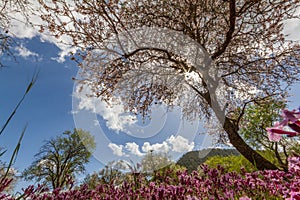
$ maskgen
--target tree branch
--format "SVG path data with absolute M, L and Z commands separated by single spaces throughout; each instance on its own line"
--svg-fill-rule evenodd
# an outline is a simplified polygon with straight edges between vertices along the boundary
M 226 34 L 226 37 L 224 42 L 221 46 L 212 56 L 212 60 L 214 60 L 222 54 L 224 53 L 230 42 L 233 36 L 234 30 L 235 30 L 236 16 L 236 9 L 235 0 L 230 0 L 229 3 L 230 12 L 229 21 L 229 29 Z

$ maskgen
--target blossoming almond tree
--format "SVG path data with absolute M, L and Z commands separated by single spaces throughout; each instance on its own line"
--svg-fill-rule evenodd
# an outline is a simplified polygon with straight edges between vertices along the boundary
M 294 14 L 299 5 L 300 0 L 257 0 L 253 1 L 243 0 L 176 0 L 172 1 L 124 0 L 107 1 L 103 0 L 63 1 L 48 1 L 38 0 L 42 6 L 42 18 L 47 25 L 41 27 L 41 32 L 49 31 L 58 38 L 67 36 L 70 44 L 80 49 L 83 62 L 79 60 L 82 71 L 82 83 L 91 87 L 94 95 L 107 102 L 111 102 L 118 98 L 128 111 L 145 116 L 151 112 L 151 106 L 159 102 L 163 103 L 170 108 L 177 106 L 181 107 L 186 118 L 196 120 L 202 117 L 208 117 L 215 116 L 220 126 L 232 145 L 244 156 L 259 169 L 276 169 L 276 167 L 251 148 L 239 135 L 239 123 L 249 102 L 258 101 L 267 97 L 277 95 L 282 96 L 286 90 L 286 84 L 290 85 L 299 79 L 299 45 L 285 39 L 283 32 L 283 22 L 288 19 L 299 18 Z M 240 113 L 232 115 L 239 107 Z

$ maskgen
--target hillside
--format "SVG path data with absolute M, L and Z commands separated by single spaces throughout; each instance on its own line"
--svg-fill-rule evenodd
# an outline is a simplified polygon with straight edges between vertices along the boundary
M 198 166 L 202 164 L 210 157 L 218 155 L 220 156 L 239 155 L 239 152 L 235 149 L 226 149 L 214 148 L 212 149 L 207 149 L 196 151 L 194 151 L 188 152 L 181 157 L 177 162 L 177 164 L 181 166 L 186 167 L 189 173 L 190 173 L 194 170 L 196 170 Z

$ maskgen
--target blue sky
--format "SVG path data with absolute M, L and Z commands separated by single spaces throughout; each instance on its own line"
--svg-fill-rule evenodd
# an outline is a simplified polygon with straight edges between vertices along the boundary
M 30 40 L 17 40 L 18 43 L 30 48 L 31 52 L 38 52 L 38 55 L 33 55 L 25 57 L 21 56 L 17 56 L 15 61 L 11 58 L 5 58 L 3 61 L 6 67 L 2 68 L 0 72 L 0 92 L 1 96 L 0 101 L 1 109 L 0 122 L 3 124 L 20 99 L 32 77 L 37 72 L 39 72 L 37 81 L 3 134 L 1 135 L 0 146 L 5 147 L 8 151 L 2 158 L 7 161 L 11 155 L 19 137 L 25 125 L 28 124 L 18 157 L 14 166 L 16 169 L 21 171 L 26 167 L 30 165 L 43 142 L 55 136 L 60 134 L 66 130 L 71 130 L 75 127 L 71 113 L 72 107 L 72 96 L 73 82 L 71 78 L 77 75 L 77 67 L 74 63 L 67 61 L 61 64 L 50 58 L 57 56 L 58 49 L 55 45 L 48 43 L 42 43 L 37 37 Z M 101 164 L 96 162 L 92 170 L 101 167 Z
M 87 174 L 97 170 L 109 161 L 120 158 L 131 160 L 138 159 L 152 148 L 162 152 L 167 151 L 171 152 L 174 160 L 184 153 L 192 149 L 199 149 L 209 145 L 210 138 L 204 138 L 198 134 L 202 129 L 198 123 L 190 124 L 186 122 L 182 123 L 180 110 L 166 115 L 163 108 L 159 108 L 154 114 L 153 120 L 148 121 L 144 124 L 138 119 L 135 124 L 126 123 L 133 117 L 122 112 L 122 107 L 116 107 L 109 109 L 103 104 L 79 95 L 76 99 L 73 95 L 74 83 L 71 77 L 76 77 L 78 70 L 76 63 L 63 56 L 73 48 L 66 47 L 53 38 L 46 35 L 41 35 L 38 31 L 15 22 L 14 27 L 10 30 L 14 33 L 16 43 L 13 49 L 17 60 L 1 54 L 1 60 L 6 66 L 0 70 L 0 125 L 3 124 L 22 96 L 33 75 L 39 72 L 37 81 L 11 122 L 0 138 L 0 145 L 8 150 L 1 159 L 8 162 L 19 137 L 24 127 L 28 124 L 16 162 L 14 166 L 17 170 L 22 171 L 34 161 L 34 156 L 45 141 L 75 127 L 90 131 L 95 136 L 98 146 L 90 162 L 87 166 Z M 300 96 L 299 90 L 300 84 L 292 86 L 289 108 L 295 108 L 299 106 Z M 289 23 L 286 32 L 291 34 L 290 39 L 299 39 L 300 23 Z M 29 184 L 22 181 L 18 185 L 17 190 Z M 37 23 L 37 18 L 31 19 Z M 144 134 L 137 134 L 144 131 Z M 79 109 L 80 105 L 84 109 Z M 204 139 L 207 143 L 203 144 Z
M 23 128 L 28 124 L 14 168 L 21 172 L 34 161 L 34 156 L 45 141 L 60 134 L 66 130 L 71 130 L 75 127 L 90 131 L 95 136 L 100 147 L 104 144 L 103 140 L 99 139 L 97 135 L 98 131 L 88 130 L 94 125 L 78 124 L 74 123 L 72 108 L 72 96 L 74 84 L 72 77 L 76 77 L 79 69 L 74 61 L 67 59 L 63 62 L 58 62 L 56 58 L 61 50 L 55 45 L 48 42 L 44 42 L 38 37 L 34 37 L 30 39 L 15 39 L 17 45 L 13 49 L 17 59 L 2 56 L 2 61 L 5 66 L 0 72 L 0 111 L 1 109 L 0 122 L 3 124 L 22 96 L 33 75 L 38 71 L 38 77 L 36 83 L 24 101 L 14 117 L 4 132 L 1 136 L 0 145 L 8 150 L 1 159 L 8 162 Z M 195 138 L 199 130 L 197 123 L 180 125 L 180 112 L 171 113 L 163 115 L 164 110 L 157 109 L 157 115 L 161 115 L 159 122 L 154 120 L 143 123 L 139 120 L 135 127 L 131 127 L 133 131 L 139 128 L 147 130 L 149 135 L 129 135 L 122 131 L 117 131 L 108 128 L 107 122 L 100 114 L 89 121 L 92 122 L 96 119 L 108 140 L 112 144 L 111 148 L 105 148 L 109 152 L 105 153 L 100 149 L 96 152 L 87 166 L 87 174 L 98 170 L 106 163 L 113 160 L 123 158 L 137 162 L 139 158 L 146 153 L 146 149 L 152 148 L 161 149 L 170 148 L 171 143 L 177 140 L 176 134 L 183 130 L 189 130 L 184 132 L 194 132 L 183 137 L 189 138 L 188 144 L 194 143 L 191 148 L 180 150 L 172 154 L 173 158 L 177 159 L 185 152 L 189 150 L 201 148 L 202 142 L 201 138 Z M 123 148 L 123 152 L 122 156 L 116 156 L 113 151 L 114 147 Z M 21 181 L 15 190 L 19 190 L 26 185 L 33 183 Z M 140 145 L 138 155 L 130 153 L 136 145 Z M 112 123 L 116 122 L 114 118 L 110 119 Z M 140 150 L 144 144 L 145 151 Z M 91 115 L 83 115 L 86 118 Z M 169 143 L 164 142 L 169 139 Z M 105 143 L 106 147 L 109 143 Z

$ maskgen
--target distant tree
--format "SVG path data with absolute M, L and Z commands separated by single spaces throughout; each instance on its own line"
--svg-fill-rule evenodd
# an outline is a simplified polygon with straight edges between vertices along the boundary
M 265 150 L 270 152 L 273 156 L 273 161 L 276 161 L 278 167 L 287 171 L 288 167 L 287 159 L 291 152 L 300 153 L 300 146 L 298 142 L 293 138 L 283 137 L 283 139 L 278 142 L 273 142 L 268 139 L 268 135 L 266 129 L 268 127 L 272 127 L 276 121 L 280 121 L 282 109 L 286 108 L 286 101 L 278 99 L 271 98 L 267 98 L 262 101 L 256 103 L 254 102 L 247 107 L 244 111 L 244 115 L 240 123 L 240 128 L 239 132 L 241 135 L 250 146 L 257 150 Z
M 23 173 L 23 177 L 27 180 L 35 180 L 41 182 L 54 189 L 57 188 L 61 188 L 69 186 L 69 185 L 75 177 L 76 174 L 85 172 L 85 165 L 89 160 L 95 147 L 94 139 L 89 133 L 79 129 L 74 129 L 73 133 L 69 131 L 64 132 L 62 136 L 58 136 L 46 142 L 35 156 L 35 160 Z
M 141 160 L 142 172 L 146 173 L 150 173 L 150 174 L 173 163 L 167 154 L 161 153 L 157 153 L 153 151 L 149 151 Z
M 102 169 L 98 172 L 95 172 L 91 174 L 88 174 L 84 179 L 83 184 L 88 184 L 89 188 L 94 189 L 100 184 L 111 184 L 118 185 L 125 181 L 127 178 L 128 174 L 126 174 L 126 169 L 128 173 L 128 163 L 124 161 L 120 160 L 121 161 L 114 161 L 110 162 Z
M 180 106 L 186 118 L 193 120 L 203 117 L 209 118 L 214 115 L 216 120 L 211 120 L 219 123 L 223 130 L 220 134 L 225 133 L 230 142 L 243 156 L 260 169 L 278 169 L 275 165 L 264 158 L 247 144 L 239 134 L 239 122 L 243 115 L 243 108 L 251 102 L 257 101 L 270 96 L 276 96 L 280 98 L 285 95 L 286 87 L 294 83 L 300 79 L 299 56 L 299 43 L 287 41 L 283 32 L 283 22 L 288 19 L 299 18 L 295 12 L 299 6 L 299 0 L 191 0 L 186 1 L 178 0 L 168 1 L 164 0 L 152 1 L 147 0 L 85 1 L 50 1 L 40 0 L 44 13 L 40 16 L 48 24 L 40 30 L 49 29 L 56 37 L 67 36 L 72 39 L 70 45 L 80 48 L 83 61 L 80 65 L 83 77 L 81 83 L 91 86 L 93 95 L 109 102 L 119 97 L 127 110 L 144 116 L 150 113 L 151 106 L 158 102 L 162 102 L 169 107 Z M 236 119 L 231 115 L 238 108 L 242 108 Z M 123 36 L 127 38 L 126 42 L 119 41 Z M 179 47 L 177 52 L 171 51 Z

